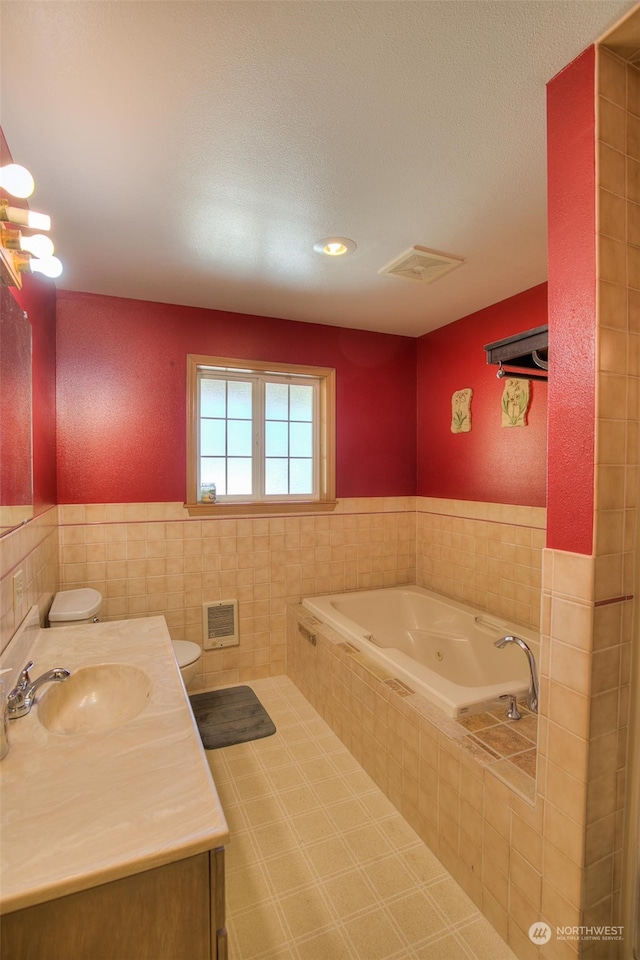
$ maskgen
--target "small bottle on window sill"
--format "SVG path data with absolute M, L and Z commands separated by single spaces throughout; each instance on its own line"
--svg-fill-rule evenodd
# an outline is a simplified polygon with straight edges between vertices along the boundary
M 206 503 L 215 503 L 217 499 L 216 483 L 210 483 L 202 486 L 201 495 L 201 502 Z

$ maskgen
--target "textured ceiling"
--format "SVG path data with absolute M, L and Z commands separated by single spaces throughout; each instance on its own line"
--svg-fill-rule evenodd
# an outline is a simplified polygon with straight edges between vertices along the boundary
M 390 332 L 416 336 L 546 280 L 545 83 L 635 5 L 625 0 L 416 0 L 256 0 L 161 1 L 3 0 L 0 6 L 2 37 L 2 125 L 14 159 L 32 169 L 38 187 L 30 205 L 53 215 L 53 234 L 66 271 L 56 284 L 62 288 Z M 378 274 L 379 269 L 414 244 L 465 259 L 462 266 L 429 285 Z M 333 234 L 355 240 L 358 250 L 342 259 L 321 257 L 312 250 L 315 242 Z

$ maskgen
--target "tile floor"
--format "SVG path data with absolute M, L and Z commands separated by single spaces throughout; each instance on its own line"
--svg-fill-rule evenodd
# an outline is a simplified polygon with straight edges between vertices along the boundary
M 278 729 L 270 738 L 208 752 L 208 757 L 233 837 L 227 851 L 227 920 L 230 960 L 475 960 L 515 960 L 515 955 L 293 684 L 286 676 L 250 682 Z

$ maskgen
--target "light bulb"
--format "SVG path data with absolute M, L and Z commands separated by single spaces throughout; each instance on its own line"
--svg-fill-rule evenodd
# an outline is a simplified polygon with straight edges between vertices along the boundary
M 30 262 L 31 272 L 39 272 L 50 278 L 56 278 L 62 274 L 63 269 L 61 261 L 54 256 L 42 259 L 32 259 Z
M 50 238 L 42 234 L 37 234 L 30 236 L 24 236 L 20 230 L 0 228 L 0 245 L 8 249 L 15 251 L 25 251 L 39 258 L 47 258 L 54 254 L 54 244 Z
M 34 179 L 27 169 L 20 165 L 16 164 L 8 164 L 0 169 L 0 186 L 13 196 L 24 199 L 32 195 L 35 188 Z
M 50 278 L 55 278 L 60 276 L 63 270 L 61 261 L 57 257 L 53 256 L 43 259 L 30 259 L 28 269 L 33 272 L 41 273 Z
M 37 234 L 30 236 L 24 236 L 20 235 L 20 248 L 30 253 L 37 258 L 46 259 L 52 257 L 54 250 L 54 244 L 50 238 L 42 234 Z
M 344 237 L 327 237 L 314 244 L 313 248 L 315 252 L 333 257 L 338 257 L 354 251 L 357 246 L 354 241 Z
M 25 209 L 16 207 L 8 206 L 5 201 L 0 200 L 0 220 L 6 221 L 28 227 L 33 229 L 50 230 L 51 226 L 51 220 L 48 215 Z
M 50 230 L 51 226 L 51 219 L 48 215 L 32 211 L 28 211 L 27 220 L 27 226 L 34 229 L 46 230 Z

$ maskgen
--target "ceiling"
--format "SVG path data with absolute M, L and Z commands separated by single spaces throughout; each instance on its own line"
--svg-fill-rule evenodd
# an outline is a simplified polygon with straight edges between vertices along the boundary
M 546 280 L 545 83 L 635 6 L 627 0 L 209 0 L 70 0 L 1 0 L 2 126 L 15 161 L 29 167 L 37 181 L 31 207 L 51 214 L 57 253 L 65 265 L 59 288 L 418 336 Z M 378 274 L 380 268 L 415 244 L 465 259 L 463 265 L 430 284 Z M 313 252 L 314 243 L 333 234 L 353 239 L 358 249 L 343 258 L 328 258 Z

